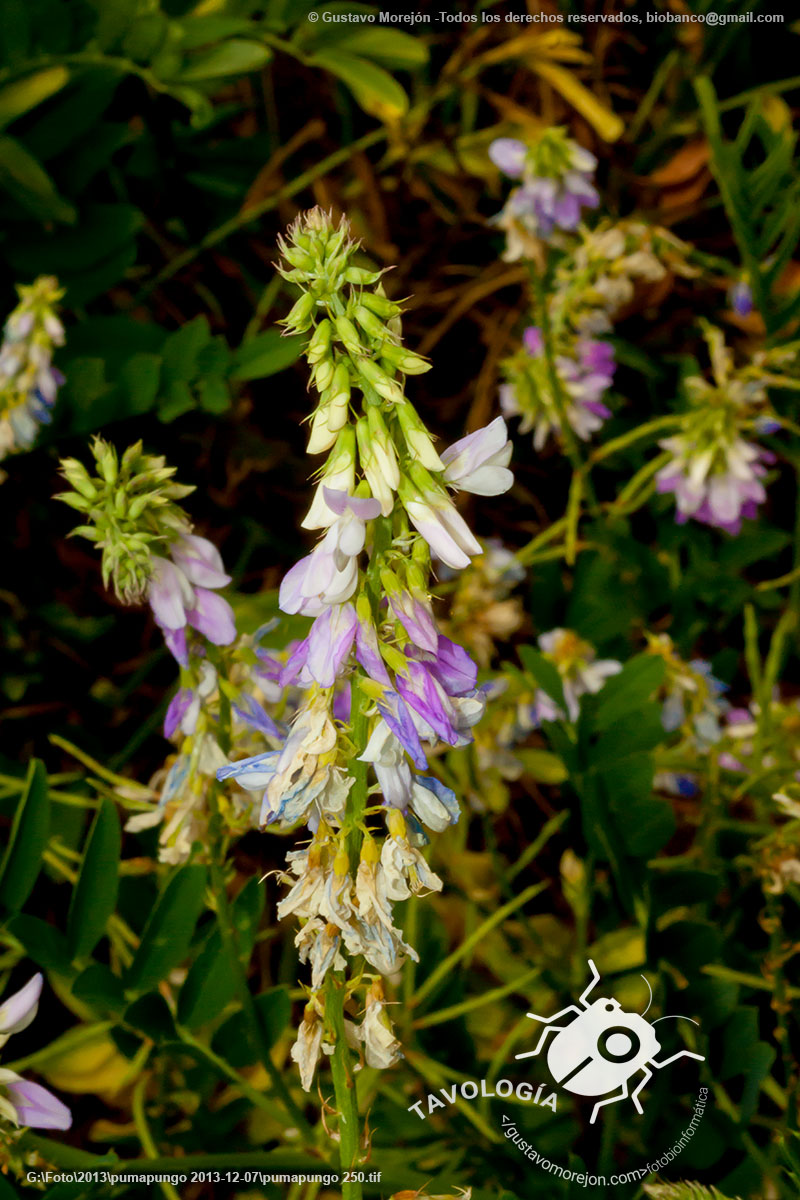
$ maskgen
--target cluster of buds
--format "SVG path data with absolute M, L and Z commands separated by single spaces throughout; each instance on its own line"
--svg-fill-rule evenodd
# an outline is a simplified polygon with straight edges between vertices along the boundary
M 680 432 L 659 442 L 668 460 L 656 476 L 658 492 L 674 494 L 676 505 L 676 521 L 681 525 L 691 518 L 734 535 L 740 532 L 743 519 L 753 519 L 766 497 L 764 479 L 776 456 L 753 439 L 779 430 L 782 419 L 771 409 L 768 388 L 798 389 L 797 372 L 800 342 L 757 351 L 743 366 L 737 366 L 720 330 L 703 324 L 710 357 L 711 379 L 693 375 L 683 382 L 688 404 Z
M 7 319 L 0 348 L 0 459 L 15 451 L 28 449 L 34 443 L 39 427 L 51 421 L 51 411 L 64 377 L 52 364 L 53 351 L 64 343 L 64 328 L 55 311 L 64 293 L 53 276 L 41 276 L 32 285 L 16 287 L 21 301 Z
M 7 1141 L 15 1138 L 20 1128 L 25 1126 L 40 1129 L 65 1130 L 70 1129 L 72 1118 L 69 1109 L 47 1089 L 41 1085 L 24 1079 L 10 1069 L 0 1067 L 0 1139 Z M 21 989 L 6 999 L 0 1007 L 0 1048 L 13 1035 L 27 1028 L 36 1018 L 43 982 L 42 974 L 37 974 Z
M 595 209 L 599 203 L 599 196 L 593 184 L 593 177 L 597 162 L 592 154 L 569 137 L 562 127 L 544 129 L 530 144 L 510 137 L 497 139 L 489 147 L 489 157 L 507 177 L 520 181 L 520 185 L 513 189 L 495 223 L 506 231 L 508 242 L 504 258 L 508 261 L 537 256 L 531 245 L 536 240 L 549 241 L 556 231 L 575 231 L 580 223 L 583 209 Z
M 554 328 L 569 328 L 578 338 L 610 332 L 616 319 L 634 303 L 638 290 L 644 292 L 643 301 L 650 303 L 654 290 L 668 286 L 672 276 L 691 278 L 698 274 L 698 269 L 689 263 L 690 247 L 664 228 L 633 218 L 618 220 L 603 217 L 592 230 L 582 225 L 570 246 L 570 253 L 560 259 L 556 267 L 550 301 L 550 322 Z
M 326 973 L 345 967 L 344 953 L 361 957 L 382 976 L 393 975 L 406 955 L 416 955 L 393 922 L 393 903 L 443 886 L 420 852 L 429 830 L 441 831 L 459 818 L 456 795 L 428 770 L 428 755 L 440 745 L 465 745 L 485 706 L 475 664 L 465 650 L 440 632 L 429 590 L 433 560 L 458 571 L 483 551 L 449 495 L 460 488 L 487 497 L 511 486 L 510 447 L 501 417 L 440 453 L 404 391 L 404 375 L 426 371 L 428 363 L 401 345 L 400 308 L 382 294 L 378 274 L 356 266 L 357 248 L 344 221 L 337 226 L 319 208 L 297 220 L 283 245 L 287 278 L 304 289 L 285 322 L 287 332 L 310 332 L 306 353 L 319 399 L 311 420 L 310 453 L 328 452 L 303 528 L 322 531 L 315 549 L 287 572 L 278 594 L 282 611 L 314 618 L 309 633 L 292 651 L 278 682 L 304 689 L 287 737 L 279 748 L 232 762 L 218 773 L 261 795 L 262 824 L 282 827 L 304 820 L 311 832 L 310 844 L 288 854 L 290 890 L 277 908 L 280 917 L 292 914 L 303 922 L 296 939 L 301 959 L 311 964 L 311 997 L 294 1052 L 307 1087 L 322 1047 Z M 374 1040 L 387 1037 L 385 1014 L 368 1022 L 367 1061 L 394 1058 Z M 385 818 L 386 836 L 374 822 L 380 813 Z M 364 787 L 370 767 L 376 782 Z
M 97 438 L 91 446 L 98 474 L 92 476 L 77 459 L 62 461 L 62 473 L 73 489 L 58 497 L 82 514 L 85 522 L 72 532 L 93 542 L 102 552 L 102 577 L 125 605 L 146 601 L 180 670 L 180 685 L 168 708 L 163 734 L 177 743 L 177 751 L 150 783 L 154 807 L 129 819 L 128 829 L 135 831 L 160 823 L 160 854 L 163 861 L 180 862 L 188 859 L 194 842 L 208 843 L 208 789 L 216 784 L 216 771 L 225 764 L 232 724 L 238 735 L 279 740 L 283 732 L 264 705 L 278 703 L 283 692 L 277 682 L 282 664 L 254 639 L 238 638 L 232 607 L 219 591 L 231 582 L 216 546 L 194 532 L 180 501 L 195 489 L 177 483 L 163 457 L 145 454 L 140 443 L 131 446 L 119 457 L 113 447 Z M 223 816 L 227 829 L 240 832 L 256 822 L 251 805 L 223 801 Z

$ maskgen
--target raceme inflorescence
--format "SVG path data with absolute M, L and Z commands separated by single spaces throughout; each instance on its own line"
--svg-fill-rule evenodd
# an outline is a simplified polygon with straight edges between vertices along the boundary
M 57 314 L 57 306 L 64 293 L 53 276 L 39 276 L 32 285 L 18 285 L 19 303 L 6 320 L 0 350 L 0 460 L 15 451 L 27 450 L 33 445 L 40 426 L 51 422 L 51 411 L 65 377 L 52 363 L 53 351 L 64 344 L 64 328 Z
M 440 453 L 404 390 L 404 376 L 425 372 L 429 364 L 402 345 L 399 306 L 384 296 L 379 273 L 356 265 L 357 247 L 344 220 L 337 225 L 319 208 L 298 219 L 282 243 L 285 277 L 302 291 L 285 324 L 288 333 L 310 334 L 306 354 L 318 400 L 311 418 L 309 453 L 327 454 L 303 528 L 321 531 L 316 547 L 287 573 L 279 590 L 282 610 L 314 619 L 308 634 L 292 651 L 279 682 L 303 689 L 288 735 L 273 751 L 231 762 L 218 775 L 261 794 L 262 825 L 307 823 L 310 839 L 288 853 L 287 893 L 278 906 L 279 917 L 293 915 L 302 922 L 296 940 L 301 959 L 311 964 L 311 989 L 294 1053 L 305 1088 L 310 1087 L 317 1059 L 336 1031 L 326 1021 L 326 976 L 345 970 L 345 953 L 367 964 L 347 986 L 348 995 L 366 987 L 364 1019 L 355 1031 L 372 1066 L 388 1066 L 400 1053 L 384 1006 L 381 976 L 392 975 L 406 955 L 417 956 L 394 922 L 393 903 L 443 886 L 421 852 L 429 836 L 459 819 L 457 796 L 430 771 L 429 756 L 438 745 L 465 745 L 486 705 L 472 658 L 439 630 L 429 591 L 435 563 L 459 570 L 483 550 L 451 499 L 458 489 L 490 497 L 511 486 L 510 447 L 501 417 Z

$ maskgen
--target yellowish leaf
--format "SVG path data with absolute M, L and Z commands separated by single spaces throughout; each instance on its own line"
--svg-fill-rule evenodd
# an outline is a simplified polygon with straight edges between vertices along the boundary
M 604 140 L 608 142 L 616 141 L 624 132 L 624 124 L 621 118 L 606 106 L 583 84 L 568 70 L 552 62 L 536 61 L 531 64 L 532 69 L 577 110 Z

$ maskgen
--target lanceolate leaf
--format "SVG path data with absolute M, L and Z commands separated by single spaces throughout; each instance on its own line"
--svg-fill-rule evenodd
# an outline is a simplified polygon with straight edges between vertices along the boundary
M 196 865 L 181 867 L 173 876 L 155 906 L 143 934 L 141 942 L 124 982 L 125 990 L 137 992 L 148 991 L 184 960 L 187 954 L 195 924 L 202 910 L 206 878 L 206 868 Z
M 110 799 L 104 799 L 99 807 L 89 835 L 77 883 L 73 893 L 68 920 L 68 935 L 70 950 L 74 958 L 81 959 L 89 955 L 104 931 L 109 917 L 114 911 L 118 888 L 121 845 L 121 833 L 115 805 Z
M 0 867 L 0 904 L 13 911 L 21 909 L 28 897 L 38 876 L 49 833 L 50 819 L 50 803 L 47 774 L 42 763 L 33 759 L 29 768 L 26 787 L 15 813 L 7 848 Z

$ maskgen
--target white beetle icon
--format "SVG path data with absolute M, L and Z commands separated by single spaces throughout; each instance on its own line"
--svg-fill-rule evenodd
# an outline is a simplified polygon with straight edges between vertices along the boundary
M 572 1004 L 549 1018 L 527 1013 L 528 1017 L 547 1026 L 534 1050 L 515 1055 L 518 1060 L 538 1055 L 553 1031 L 557 1035 L 549 1045 L 547 1056 L 548 1068 L 557 1083 L 575 1094 L 590 1097 L 606 1096 L 594 1106 L 589 1123 L 595 1123 L 600 1108 L 629 1096 L 638 1112 L 643 1114 L 639 1094 L 652 1075 L 652 1068 L 662 1069 L 684 1056 L 704 1062 L 704 1056 L 684 1049 L 661 1062 L 654 1057 L 661 1048 L 654 1030 L 655 1022 L 649 1023 L 642 1014 L 624 1012 L 617 1000 L 601 998 L 590 1003 L 586 1000 L 601 978 L 592 959 L 587 961 L 593 978 L 578 1000 L 582 1008 Z M 644 1074 L 631 1094 L 628 1089 L 631 1078 L 640 1069 Z M 551 1024 L 570 1013 L 577 1013 L 577 1018 L 566 1025 Z M 646 1014 L 652 1002 L 652 991 Z

